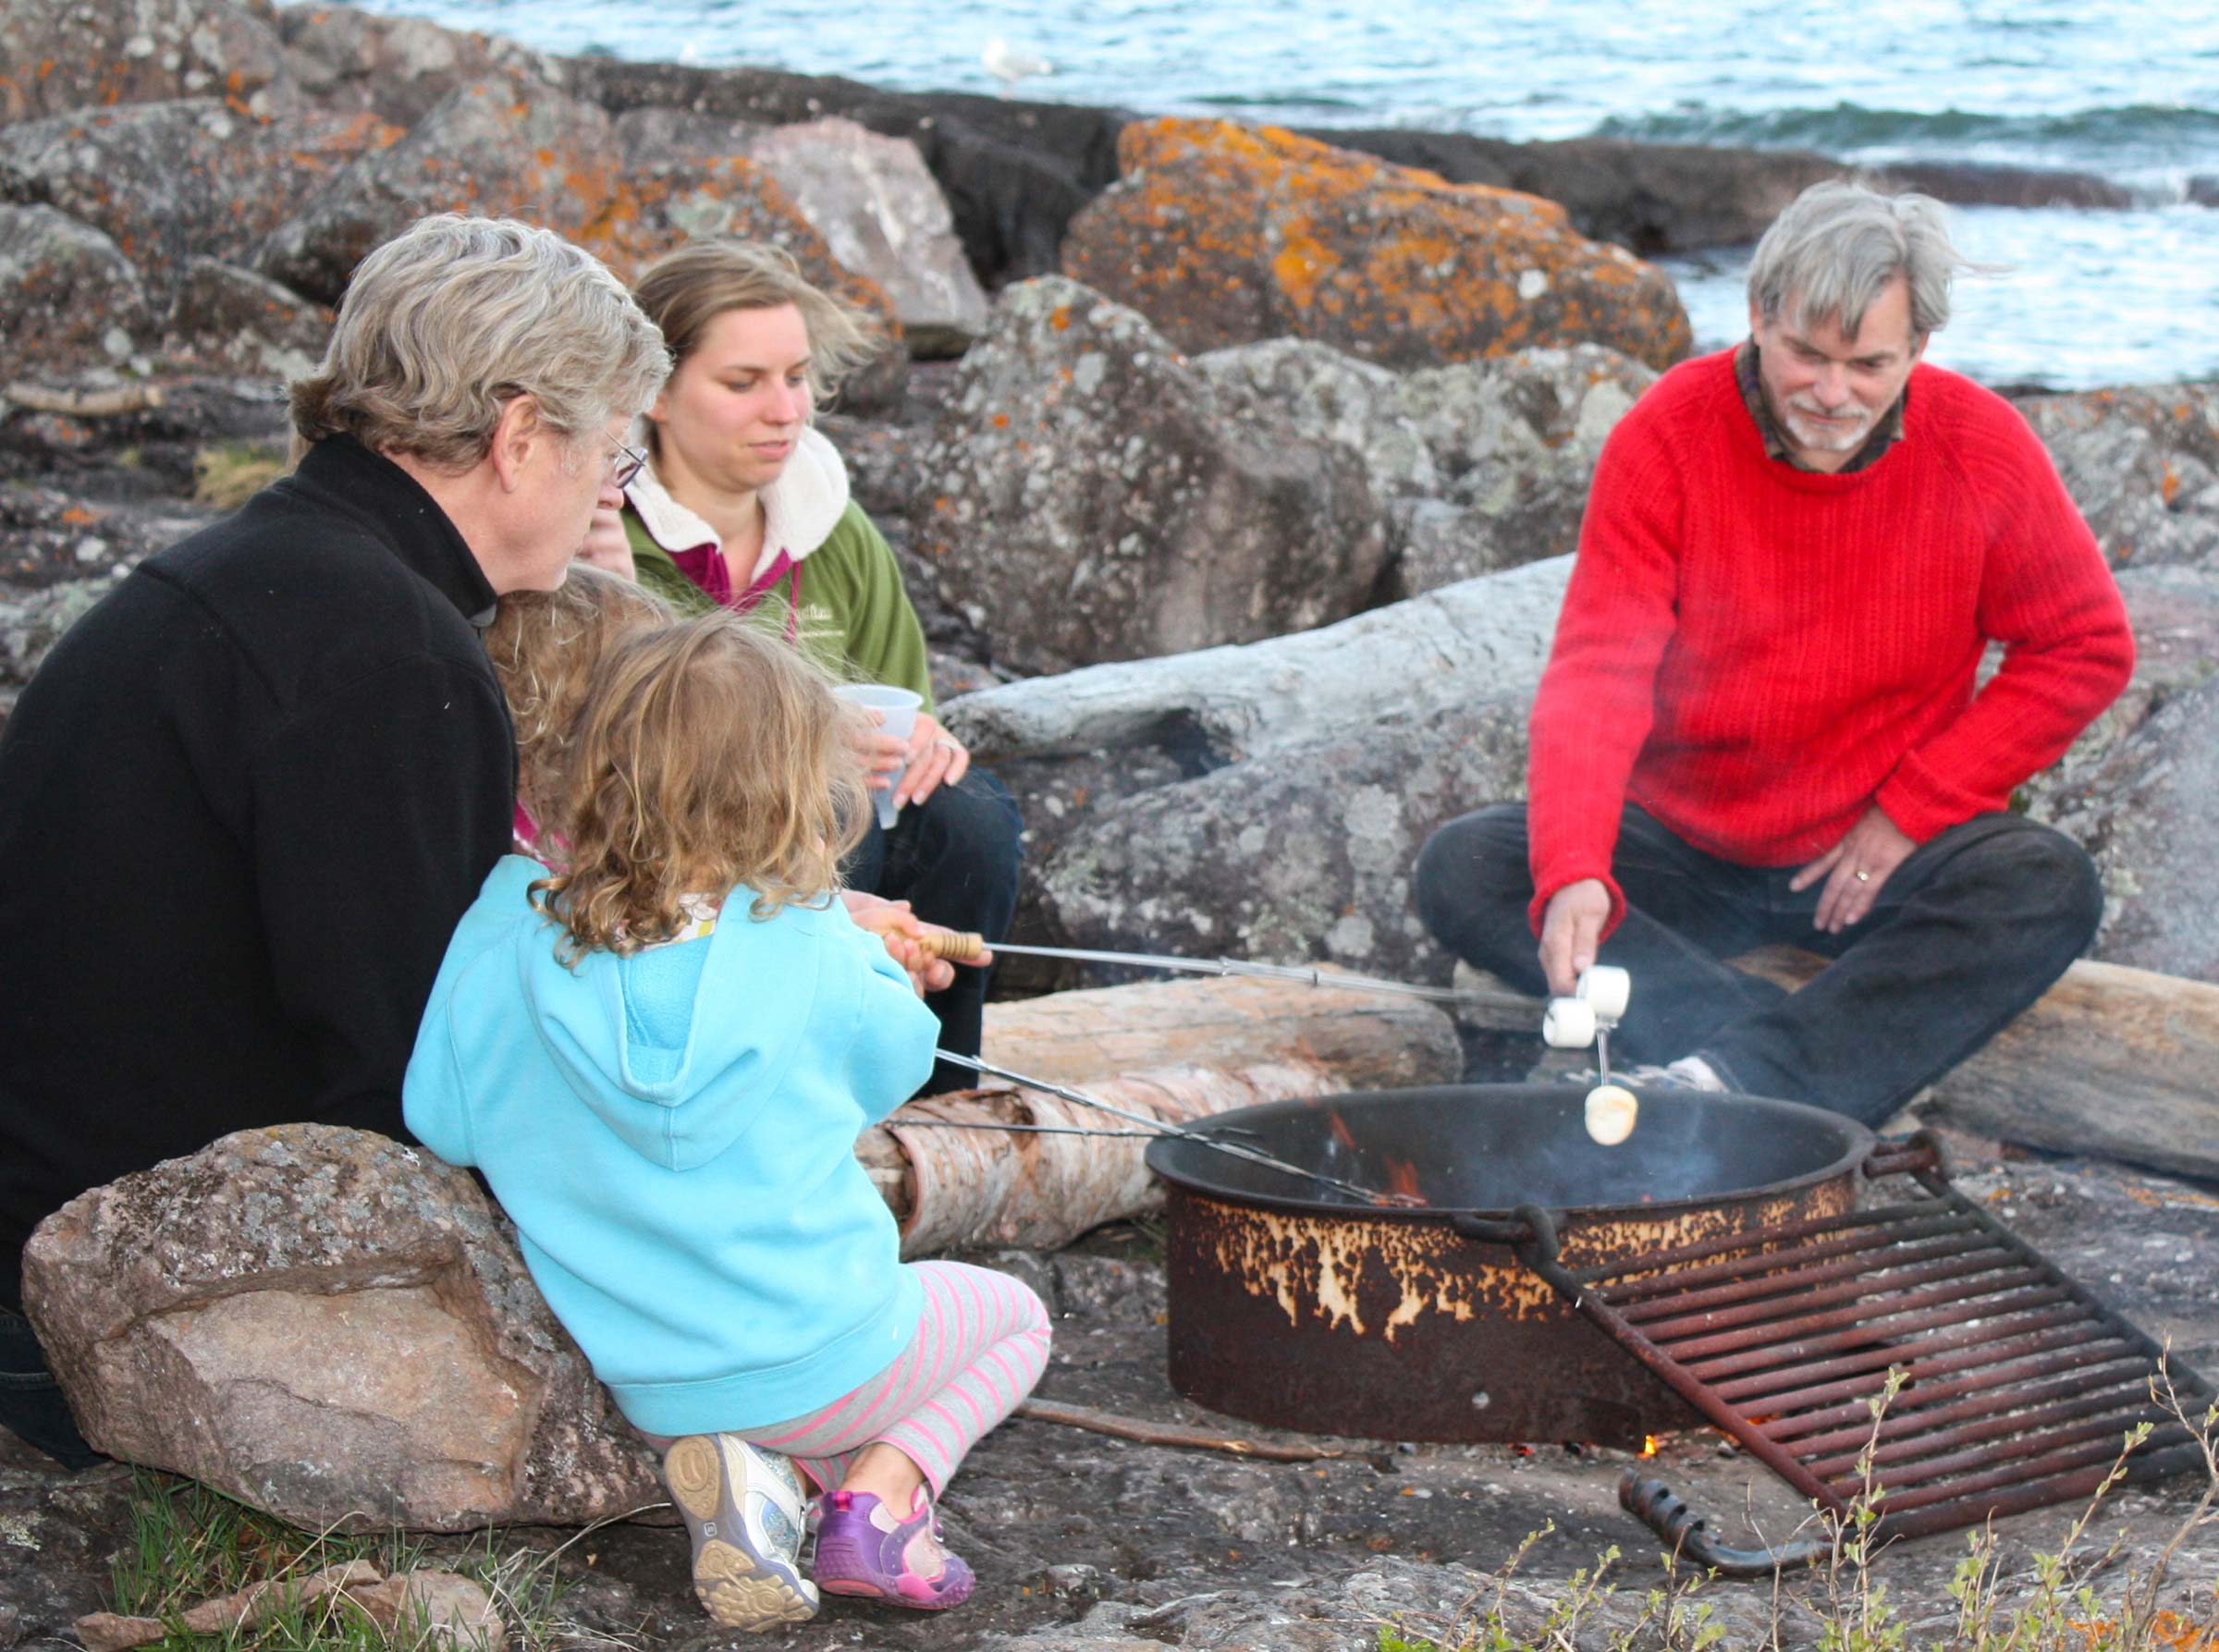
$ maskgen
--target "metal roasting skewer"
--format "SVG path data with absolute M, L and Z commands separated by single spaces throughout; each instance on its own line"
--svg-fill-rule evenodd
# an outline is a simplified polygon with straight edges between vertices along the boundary
M 1024 1086 L 1141 1125 L 1147 1132 L 1190 1140 L 1202 1146 L 1332 1189 L 1369 1205 L 1400 1208 L 1415 1203 L 1409 1196 L 1379 1192 L 1312 1169 L 1298 1166 L 1257 1148 L 1137 1113 L 1063 1085 L 1013 1072 L 979 1059 L 939 1049 L 935 1052 L 937 1059 L 978 1073 Z
M 928 933 L 917 938 L 927 954 L 958 962 L 974 961 L 983 949 L 1005 954 L 1225 976 L 1251 976 L 1290 980 L 1319 987 L 1331 986 L 1402 995 L 1436 1002 L 1467 1004 L 1501 1001 L 1505 995 L 1482 990 L 1429 986 L 1357 973 L 1219 958 L 1209 960 L 1122 951 L 995 943 L 989 948 L 976 932 Z M 1527 1000 L 1521 995 L 1516 1001 L 1523 1006 Z

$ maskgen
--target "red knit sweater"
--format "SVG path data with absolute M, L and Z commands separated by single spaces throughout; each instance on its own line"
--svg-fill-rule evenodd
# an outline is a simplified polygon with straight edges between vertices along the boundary
M 1740 864 L 1784 867 L 1818 858 L 1874 803 L 1915 841 L 2004 804 L 2013 788 L 2056 758 L 2128 680 L 2135 651 L 2116 582 L 2039 441 L 2010 405 L 1963 377 L 1924 364 L 1913 370 L 1904 436 L 1872 467 L 1849 475 L 1805 472 L 1768 458 L 1736 384 L 1730 351 L 1683 363 L 1655 384 L 1610 436 L 1593 481 L 1577 558 L 1532 717 L 1529 798 L 1535 925 L 1553 892 L 1586 876 L 1608 883 L 1616 924 L 1624 899 L 1610 872 L 1622 805 L 1629 797 L 1695 847 Z M 2004 644 L 2003 666 L 1975 695 L 1975 674 L 1990 640 Z

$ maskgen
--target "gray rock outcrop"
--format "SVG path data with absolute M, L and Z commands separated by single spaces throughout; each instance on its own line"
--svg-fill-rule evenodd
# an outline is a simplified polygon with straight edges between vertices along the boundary
M 1377 597 L 1391 601 L 1468 578 L 1574 551 L 1594 465 L 1610 430 L 1657 376 L 1652 370 L 1599 344 L 1523 350 L 1483 361 L 1397 374 L 1306 340 L 1284 339 L 1208 353 L 1193 362 L 1248 418 L 1263 412 L 1291 420 L 1306 435 L 1355 450 L 1385 514 L 1391 556 Z
M 275 14 L 287 71 L 301 94 L 326 108 L 367 110 L 401 128 L 411 127 L 460 86 L 497 74 L 563 90 L 570 84 L 571 64 L 504 37 L 447 28 L 419 17 L 379 15 L 352 6 L 321 4 L 283 6 Z
M 0 0 L 0 123 L 31 119 L 84 107 L 210 95 L 232 100 L 243 115 L 274 114 L 298 98 L 282 43 L 267 13 L 223 0 Z
M 331 329 L 332 312 L 255 272 L 197 255 L 184 262 L 164 341 L 164 353 L 170 361 L 283 383 L 310 375 L 319 361 Z
M 1359 458 L 1263 408 L 1235 410 L 1138 314 L 1065 279 L 1046 276 L 1005 290 L 987 335 L 962 361 L 948 416 L 920 459 L 929 483 L 916 523 L 918 548 L 933 562 L 948 600 L 992 630 L 1009 664 L 1041 672 L 1095 661 L 1144 657 L 1306 629 L 1350 614 L 1365 604 L 1388 552 L 1383 522 Z
M 336 302 L 360 259 L 426 212 L 447 211 L 513 216 L 553 229 L 601 257 L 622 279 L 631 280 L 653 259 L 689 239 L 729 236 L 769 242 L 792 253 L 805 276 L 878 321 L 891 340 L 901 334 L 891 306 L 877 284 L 845 268 L 766 170 L 696 120 L 646 128 L 673 141 L 659 146 L 622 136 L 607 112 L 542 82 L 498 75 L 460 85 L 392 145 L 366 153 L 333 179 L 307 208 L 268 234 L 254 261 L 261 273 L 319 301 Z M 901 364 L 889 353 L 851 380 L 850 406 L 898 405 Z
M 137 270 L 110 237 L 54 207 L 0 205 L 0 385 L 31 368 L 65 371 L 111 367 L 130 360 L 151 334 L 154 316 Z
M 1396 166 L 1268 127 L 1168 118 L 1125 126 L 1117 141 L 1122 177 L 1073 220 L 1063 246 L 1063 273 L 1139 310 L 1183 349 L 1195 352 L 1278 337 L 1309 337 L 1382 365 L 1408 368 L 1579 342 L 1602 342 L 1661 370 L 1689 352 L 1690 324 L 1670 279 L 1617 246 L 1588 240 L 1572 229 L 1563 207 L 1537 196 L 1479 185 L 1450 185 L 1430 172 Z
M 194 1476 L 233 1497 L 307 1528 L 456 1530 L 509 1523 L 583 1524 L 663 1500 L 651 1456 L 614 1413 L 582 1357 L 544 1304 L 505 1226 L 469 1176 L 382 1136 L 324 1126 L 296 1125 L 242 1132 L 80 1196 L 40 1225 L 24 1256 L 26 1306 L 88 1438 L 107 1454 Z
M 213 96 L 84 110 L 0 128 L 0 196 L 21 203 L 49 203 L 108 234 L 151 284 L 168 289 L 187 260 L 197 255 L 242 263 L 264 238 L 355 159 L 399 138 L 399 130 L 366 115 L 299 110 L 260 120 Z
M 2219 861 L 2219 684 L 2210 667 L 2219 653 L 2219 569 L 2204 567 L 2127 568 L 2119 577 L 2138 638 L 2137 670 L 2130 687 L 2055 767 L 2035 777 L 2027 789 L 2033 810 L 2090 849 L 2103 876 L 2109 904 L 2094 955 L 2106 961 L 2209 981 L 2219 981 L 2219 912 L 2209 898 L 2210 868 Z
M 987 299 L 965 259 L 947 202 L 913 141 L 877 134 L 851 120 L 835 118 L 767 129 L 749 143 L 745 153 L 772 177 L 820 235 L 841 267 L 876 282 L 885 292 L 913 355 L 958 355 L 985 328 Z
M 2024 398 L 2017 404 L 2051 452 L 2065 483 L 2115 567 L 2219 563 L 2219 384 L 2110 389 Z
M 1030 921 L 1073 944 L 1290 961 L 1317 959 L 1375 973 L 1440 972 L 1442 964 L 1409 905 L 1408 875 L 1426 835 L 1458 812 L 1522 790 L 1526 717 L 1570 567 L 1566 557 L 1452 585 L 1303 635 L 1002 685 L 950 703 L 949 724 L 1014 788 L 1025 808 L 1039 902 Z

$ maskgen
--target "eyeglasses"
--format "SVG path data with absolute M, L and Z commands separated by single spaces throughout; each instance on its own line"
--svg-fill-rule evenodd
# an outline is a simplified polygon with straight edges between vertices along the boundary
M 627 488 L 636 478 L 648 462 L 648 455 L 625 444 L 618 443 L 609 457 L 607 474 L 611 484 L 619 489 Z

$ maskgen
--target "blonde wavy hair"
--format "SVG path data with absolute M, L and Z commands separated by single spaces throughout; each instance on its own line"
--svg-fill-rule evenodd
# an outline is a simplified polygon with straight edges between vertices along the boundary
M 374 450 L 408 454 L 441 470 L 466 471 L 484 458 L 506 402 L 528 395 L 553 431 L 573 439 L 599 430 L 615 415 L 638 415 L 653 401 L 670 368 L 660 337 L 615 275 L 598 259 L 550 231 L 511 220 L 446 214 L 425 218 L 368 254 L 350 279 L 318 372 L 290 386 L 290 410 L 299 438 L 309 444 L 346 433 Z
M 613 646 L 629 635 L 674 622 L 677 612 L 656 593 L 609 571 L 582 563 L 572 563 L 563 584 L 553 592 L 518 591 L 502 594 L 484 641 L 511 713 L 519 753 L 519 799 L 537 827 L 543 846 L 569 832 L 559 812 L 565 806 L 563 781 L 579 716 L 600 666 Z
M 668 346 L 675 371 L 699 348 L 708 325 L 727 312 L 796 307 L 803 316 L 811 351 L 807 373 L 813 402 L 828 402 L 846 375 L 876 357 L 885 341 L 877 321 L 808 282 L 791 254 L 772 244 L 713 239 L 686 245 L 656 261 L 636 281 L 632 294 Z
M 605 659 L 577 724 L 558 810 L 571 838 L 568 868 L 533 885 L 534 902 L 567 932 L 562 956 L 573 964 L 592 950 L 627 954 L 674 936 L 693 920 L 684 909 L 688 896 L 719 898 L 743 885 L 754 893 L 750 915 L 766 919 L 789 904 L 821 905 L 836 891 L 840 860 L 863 834 L 866 796 L 851 723 L 865 715 L 836 699 L 828 673 L 776 634 L 722 611 L 619 640 Z

